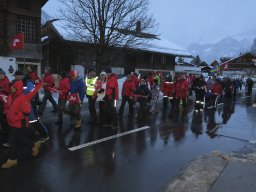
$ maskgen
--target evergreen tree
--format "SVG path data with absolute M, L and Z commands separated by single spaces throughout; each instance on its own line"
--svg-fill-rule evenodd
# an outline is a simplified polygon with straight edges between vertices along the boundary
M 184 58 L 180 56 L 179 55 L 177 62 L 180 63 L 184 63 Z
M 197 65 L 197 67 L 200 63 L 201 65 L 201 60 L 199 55 L 196 56 L 196 58 L 195 56 L 191 62 L 191 64 Z

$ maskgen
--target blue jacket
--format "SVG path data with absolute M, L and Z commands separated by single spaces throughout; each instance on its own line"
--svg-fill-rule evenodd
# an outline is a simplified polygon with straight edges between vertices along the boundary
M 27 79 L 23 79 L 24 86 L 23 89 L 23 94 L 26 95 L 31 92 L 34 88 L 35 86 L 33 82 L 31 80 Z M 28 116 L 29 121 L 37 120 L 37 118 L 36 118 L 34 113 L 33 110 L 31 110 Z
M 78 80 L 72 81 L 70 83 L 70 92 L 71 94 L 78 93 L 80 98 L 81 102 L 83 102 L 85 95 L 86 86 L 84 80 L 81 78 L 76 79 Z

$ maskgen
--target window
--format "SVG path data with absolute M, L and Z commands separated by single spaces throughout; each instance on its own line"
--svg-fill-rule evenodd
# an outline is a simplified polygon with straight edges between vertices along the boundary
M 33 65 L 28 63 L 26 64 L 18 64 L 18 70 L 23 72 L 25 75 L 27 72 L 27 68 L 29 65 L 32 69 L 32 71 L 37 72 L 38 68 L 38 65 Z
M 22 33 L 24 34 L 24 38 L 25 42 L 35 42 L 36 40 L 36 19 L 32 17 L 24 16 L 17 16 L 16 33 Z
M 161 62 L 161 64 L 165 65 L 166 64 L 167 64 L 166 60 L 166 56 L 164 55 L 162 55 Z

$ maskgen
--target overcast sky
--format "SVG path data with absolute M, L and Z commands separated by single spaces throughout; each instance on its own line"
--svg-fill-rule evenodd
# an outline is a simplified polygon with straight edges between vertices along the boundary
M 255 23 L 256 15 L 256 0 L 151 0 L 151 4 L 150 9 L 156 20 L 159 25 L 158 32 L 162 36 L 186 48 L 190 44 L 202 40 L 205 42 L 222 37 L 237 35 L 241 33 L 254 32 L 256 38 L 256 27 Z M 52 16 L 56 15 L 56 9 L 59 5 L 58 0 L 49 0 L 47 4 L 42 8 L 45 10 Z

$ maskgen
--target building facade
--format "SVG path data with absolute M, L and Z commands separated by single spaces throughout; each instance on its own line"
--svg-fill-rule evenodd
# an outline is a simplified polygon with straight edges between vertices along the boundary
M 157 71 L 162 72 L 170 72 L 174 73 L 176 63 L 174 59 L 178 56 L 190 57 L 192 55 L 184 49 L 178 47 L 173 47 L 173 44 L 167 40 L 161 39 L 152 39 L 153 45 L 150 47 L 127 48 L 117 47 L 108 48 L 106 56 L 103 60 L 103 65 L 110 66 L 116 73 L 123 74 L 127 74 L 133 71 L 142 73 L 145 72 Z M 43 46 L 43 66 L 50 66 L 55 74 L 63 70 L 65 71 L 69 71 L 72 65 L 81 65 L 87 68 L 95 67 L 96 58 L 91 44 L 79 41 L 67 34 L 65 29 L 61 28 L 61 21 L 50 18 L 47 14 L 43 12 L 42 21 L 42 33 L 44 37 L 42 42 Z
M 16 64 L 15 69 L 21 70 L 25 72 L 26 68 L 26 65 L 30 65 L 40 74 L 42 56 L 41 33 L 41 9 L 45 4 L 48 0 L 0 0 L 0 56 L 14 59 Z M 22 49 L 14 49 L 10 48 L 10 44 L 15 35 L 22 33 L 24 38 L 24 45 Z
M 256 55 L 252 53 L 249 52 L 241 55 L 240 55 L 237 57 L 227 60 L 220 60 L 223 62 L 220 64 L 220 68 L 223 76 L 238 77 L 248 76 L 251 77 L 256 77 Z

